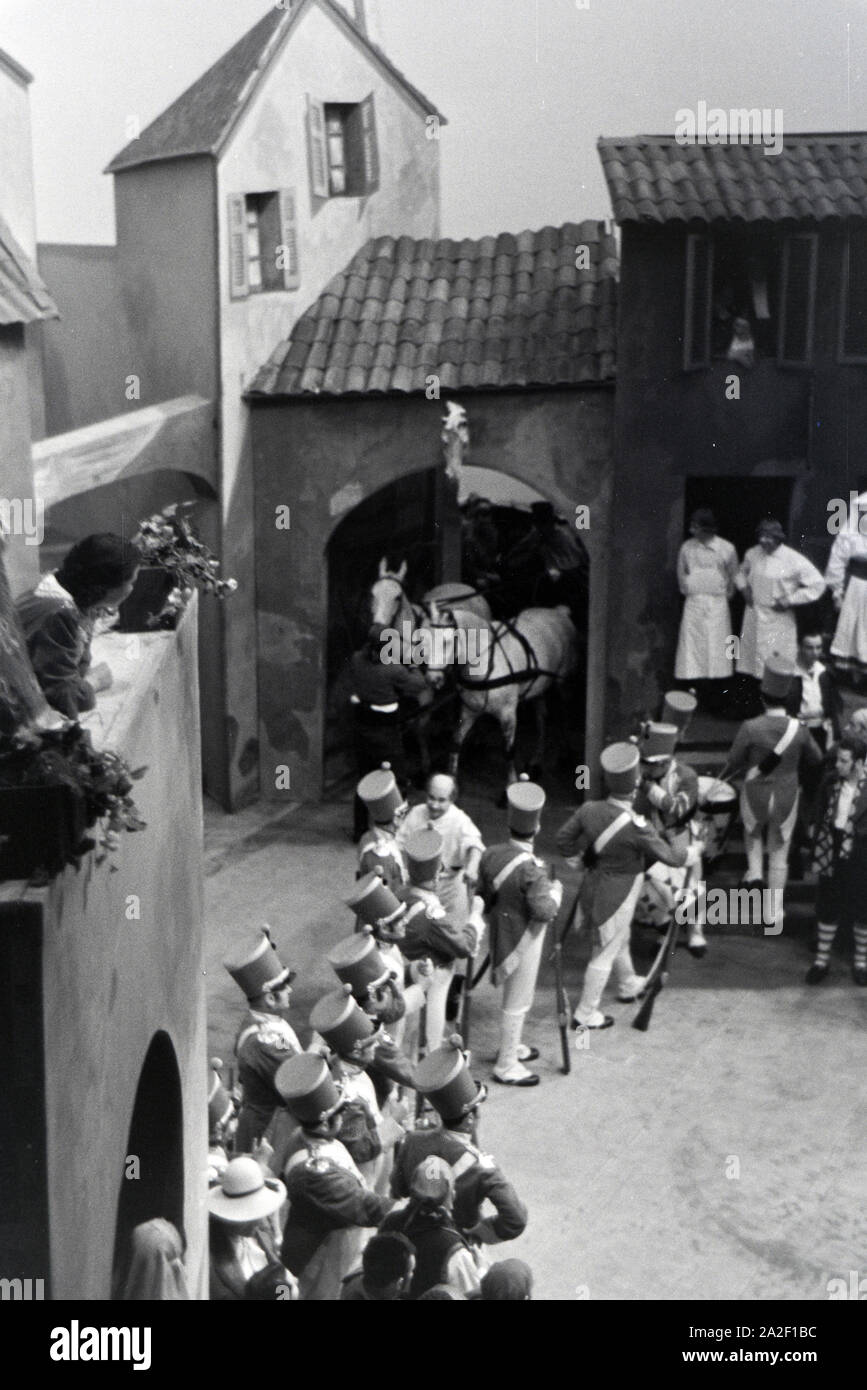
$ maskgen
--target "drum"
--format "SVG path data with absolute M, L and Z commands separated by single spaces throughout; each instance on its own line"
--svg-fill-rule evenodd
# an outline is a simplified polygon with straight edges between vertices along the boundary
M 722 852 L 737 810 L 737 793 L 735 787 L 721 779 L 700 775 L 697 819 L 701 827 L 700 832 L 706 843 L 704 858 L 705 864 L 712 863 Z

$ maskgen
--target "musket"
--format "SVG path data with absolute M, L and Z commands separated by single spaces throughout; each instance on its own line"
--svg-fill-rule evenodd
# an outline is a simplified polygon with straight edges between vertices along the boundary
M 571 1011 L 566 991 L 563 964 L 563 945 L 571 927 L 579 897 L 577 893 L 565 917 L 565 926 L 559 934 L 555 935 L 553 948 L 550 958 L 554 965 L 557 1019 L 560 1036 L 563 1074 L 568 1075 L 571 1071 L 571 1055 L 569 1043 L 569 1031 Z
M 464 978 L 464 983 L 460 1017 L 460 1030 L 465 1046 L 469 1047 L 471 1009 L 473 992 L 484 976 L 490 964 L 490 952 L 485 957 L 478 971 L 473 975 L 473 960 L 467 960 L 467 972 Z
M 672 913 L 672 918 L 645 983 L 641 1006 L 632 1022 L 632 1027 L 644 1033 L 648 1030 L 657 997 L 667 983 L 670 963 L 675 948 L 680 925 L 675 904 Z M 691 882 L 693 872 L 691 867 L 684 884 L 684 888 Z

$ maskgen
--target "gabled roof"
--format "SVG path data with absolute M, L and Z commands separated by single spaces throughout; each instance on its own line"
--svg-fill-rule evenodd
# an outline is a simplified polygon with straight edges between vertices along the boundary
M 435 106 L 414 87 L 334 0 L 295 0 L 289 9 L 272 4 L 261 20 L 131 142 L 112 159 L 105 172 L 117 172 L 147 163 L 199 155 L 218 156 L 301 13 L 316 2 L 365 45 L 374 58 L 427 114 L 435 114 L 445 123 Z
M 746 222 L 815 221 L 867 217 L 867 132 L 783 134 L 780 153 L 767 153 L 761 143 L 680 144 L 672 134 L 600 139 L 597 145 L 617 222 L 652 223 L 738 221 Z
M 587 222 L 464 241 L 382 237 L 368 242 L 332 281 L 258 373 L 246 394 L 253 397 L 422 392 L 433 374 L 445 390 L 596 384 L 614 380 L 617 253 L 614 236 L 599 222 Z M 579 246 L 589 247 L 589 267 L 575 268 Z
M 15 239 L 5 221 L 0 216 L 0 325 L 27 324 L 37 321 L 60 317 L 58 310 L 31 260 Z

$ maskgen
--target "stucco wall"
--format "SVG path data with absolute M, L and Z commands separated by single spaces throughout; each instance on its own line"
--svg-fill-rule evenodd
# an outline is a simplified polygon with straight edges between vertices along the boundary
M 28 84 L 8 69 L 0 58 L 0 209 L 15 238 L 31 258 L 35 260 L 36 242 L 35 200 Z
M 626 730 L 636 715 L 653 711 L 672 676 L 680 610 L 675 570 L 677 551 L 684 534 L 684 490 L 687 477 L 781 477 L 794 479 L 791 538 L 821 564 L 832 542 L 825 530 L 828 498 L 846 495 L 864 473 L 859 443 L 867 423 L 867 369 L 837 363 L 842 235 L 821 230 L 813 363 L 810 368 L 779 368 L 771 359 L 739 371 L 740 399 L 727 399 L 725 382 L 735 368 L 723 361 L 690 373 L 682 369 L 686 232 L 681 228 L 626 228 L 623 232 L 619 305 L 615 445 L 616 460 L 611 557 L 618 594 L 617 612 L 612 605 L 608 644 L 608 701 L 616 728 Z
M 116 681 L 90 720 L 96 742 L 119 750 L 133 767 L 148 766 L 134 793 L 149 828 L 123 837 L 115 874 L 89 857 L 78 874 L 69 869 L 47 889 L 25 895 L 41 924 L 44 1057 L 31 1056 L 29 1068 L 44 1072 L 44 1140 L 46 1149 L 52 1297 L 102 1300 L 109 1296 L 118 1201 L 125 1178 L 128 1136 L 140 1071 L 154 1033 L 164 1029 L 174 1046 L 181 1077 L 184 1136 L 184 1224 L 188 1244 L 187 1271 L 194 1297 L 206 1296 L 205 1172 L 207 1147 L 205 1006 L 202 964 L 202 832 L 198 724 L 195 611 L 189 612 L 176 634 L 151 634 L 138 638 L 110 635 L 94 643 L 94 659 L 110 661 Z M 128 919 L 130 894 L 140 901 L 140 920 Z
M 223 154 L 218 167 L 219 269 L 221 347 L 224 555 L 227 571 L 237 576 L 242 586 L 232 605 L 226 608 L 226 730 L 231 802 L 237 805 L 256 791 L 258 774 L 255 618 L 253 608 L 253 503 L 250 462 L 249 411 L 240 394 L 295 321 L 368 238 L 380 235 L 437 236 L 439 227 L 439 144 L 425 137 L 425 116 L 414 102 L 384 74 L 365 46 L 316 5 L 302 15 Z M 239 301 L 229 297 L 228 194 L 272 191 L 281 188 L 296 189 L 301 278 L 299 290 L 255 294 Z M 306 97 L 352 104 L 374 92 L 380 171 L 380 190 L 367 198 L 316 199 L 311 193 L 306 130 Z
M 262 791 L 270 796 L 291 795 L 275 791 L 275 768 L 290 766 L 292 800 L 315 800 L 320 796 L 326 659 L 327 579 L 325 548 L 334 528 L 359 502 L 404 473 L 441 466 L 441 403 L 420 398 L 256 404 L 253 421 L 257 544 L 256 571 Z M 576 391 L 481 394 L 459 398 L 468 410 L 471 432 L 470 464 L 495 469 L 528 483 L 570 517 L 579 503 L 590 506 L 590 529 L 581 532 L 591 563 L 590 650 L 588 654 L 588 755 L 592 758 L 602 734 L 602 649 L 595 638 L 605 630 L 605 550 L 612 449 L 613 394 L 607 389 Z M 291 531 L 277 531 L 274 524 L 276 506 L 291 507 Z
M 30 447 L 29 373 L 24 331 L 20 326 L 0 326 L 0 499 L 33 504 L 34 494 Z M 37 582 L 39 571 L 39 546 L 28 543 L 24 535 L 10 535 L 5 557 L 5 562 L 13 595 L 17 595 Z

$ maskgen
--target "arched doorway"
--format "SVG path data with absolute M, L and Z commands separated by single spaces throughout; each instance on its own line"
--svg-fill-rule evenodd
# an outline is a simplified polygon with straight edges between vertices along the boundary
M 457 578 L 485 590 L 495 618 L 510 619 L 528 605 L 552 606 L 562 600 L 542 570 L 531 566 L 491 578 L 484 575 L 472 543 L 475 508 L 480 500 L 485 504 L 485 522 L 499 558 L 519 553 L 533 530 L 532 506 L 549 500 L 529 484 L 493 468 L 464 466 L 459 504 L 440 467 L 411 474 L 381 488 L 353 508 L 337 525 L 326 547 L 328 586 L 327 691 L 323 781 L 326 790 L 345 789 L 354 775 L 348 702 L 350 694 L 348 660 L 363 641 L 370 619 L 368 596 L 383 556 L 393 570 L 406 561 L 406 589 L 411 599 L 418 603 L 427 589 L 447 578 Z M 575 539 L 582 558 L 582 600 L 576 606 L 581 673 L 560 703 L 569 732 L 567 761 L 583 749 L 585 704 L 583 674 L 586 668 L 589 558 L 579 535 Z M 434 767 L 444 762 L 450 726 L 456 716 L 452 710 L 433 728 Z M 487 747 L 499 748 L 499 730 L 480 725 L 481 734 L 473 761 L 480 771 L 487 758 Z M 416 762 L 409 747 L 410 767 Z
M 118 1205 L 113 1262 L 113 1297 L 117 1297 L 125 1275 L 131 1234 L 136 1226 L 155 1217 L 165 1217 L 183 1234 L 184 1187 L 183 1158 L 183 1121 L 180 1074 L 174 1047 L 167 1033 L 159 1030 L 153 1037 L 142 1067 L 136 1092 L 126 1149 L 125 1168 Z

